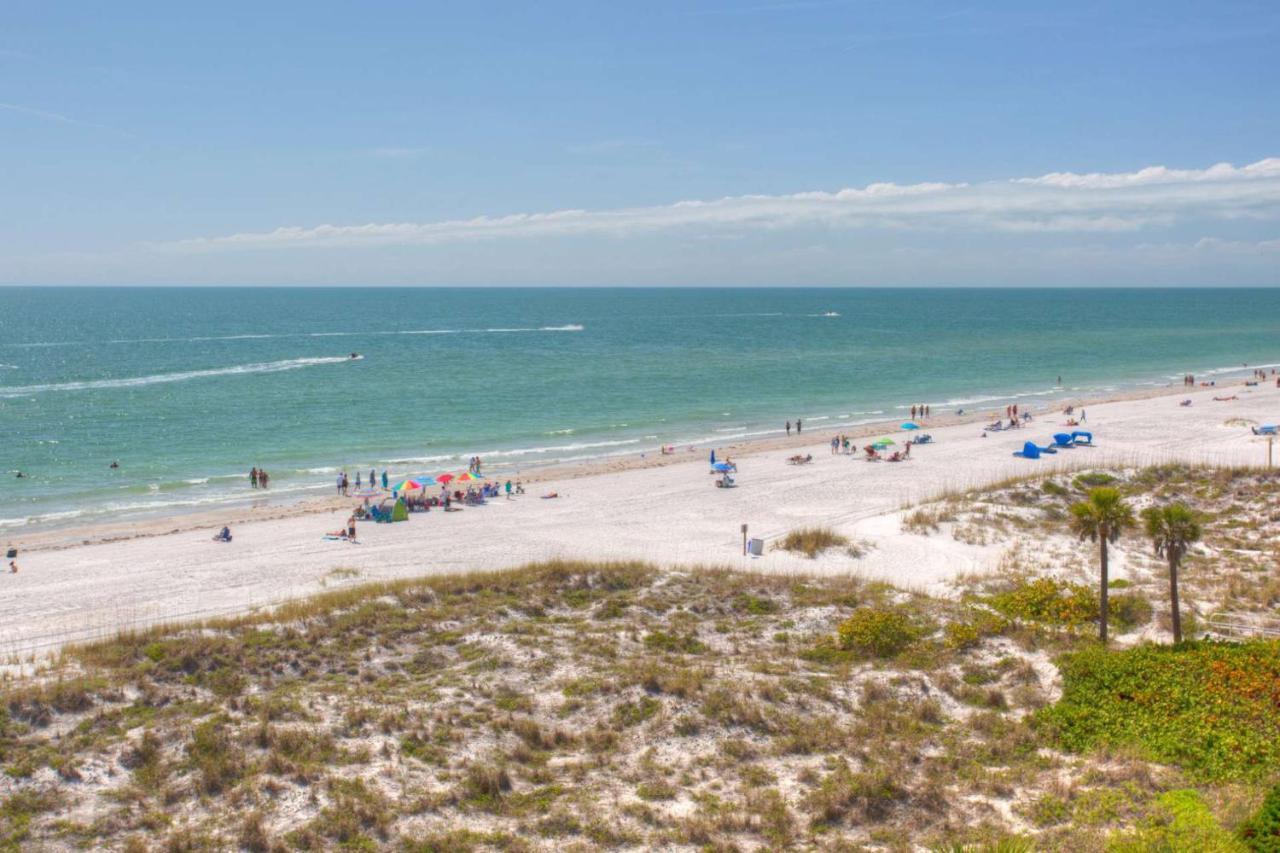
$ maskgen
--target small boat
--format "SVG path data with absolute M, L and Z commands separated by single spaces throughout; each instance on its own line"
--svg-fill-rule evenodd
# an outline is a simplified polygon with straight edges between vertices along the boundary
M 823 317 L 835 318 L 842 316 L 838 312 L 832 311 L 827 311 L 820 315 Z

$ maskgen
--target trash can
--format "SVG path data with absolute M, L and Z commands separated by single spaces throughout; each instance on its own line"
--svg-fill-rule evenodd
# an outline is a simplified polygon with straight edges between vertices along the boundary
M 764 540 L 757 538 L 751 538 L 748 543 L 748 553 L 753 556 L 761 556 L 764 549 Z

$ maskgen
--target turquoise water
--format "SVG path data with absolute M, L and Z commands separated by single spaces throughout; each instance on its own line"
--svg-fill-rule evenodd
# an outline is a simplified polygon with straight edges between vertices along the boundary
M 98 520 L 165 509 L 201 509 L 250 498 L 246 471 L 257 464 L 273 474 L 272 494 L 283 499 L 325 494 L 338 470 L 390 469 L 393 476 L 457 470 L 475 453 L 504 475 L 551 462 L 652 451 L 664 443 L 718 442 L 778 432 L 784 420 L 801 417 L 812 431 L 900 416 L 903 408 L 924 400 L 941 412 L 1168 382 L 1191 370 L 1201 375 L 1280 361 L 1280 290 L 394 289 L 68 289 L 0 288 L 0 432 L 0 525 Z

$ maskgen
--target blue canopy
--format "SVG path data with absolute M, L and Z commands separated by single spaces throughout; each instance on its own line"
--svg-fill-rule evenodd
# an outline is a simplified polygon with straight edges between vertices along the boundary
M 722 463 L 716 463 L 712 465 L 713 469 L 720 472 L 730 472 L 734 470 L 733 464 L 721 462 Z
M 1041 454 L 1040 448 L 1033 442 L 1029 441 L 1024 444 L 1023 450 L 1014 454 L 1029 459 L 1039 459 Z
M 1060 446 L 1070 446 L 1073 441 L 1073 435 L 1066 433 L 1055 433 L 1053 437 L 1055 443 Z
M 1093 436 L 1091 432 L 1087 431 L 1072 431 L 1071 438 L 1075 444 L 1093 444 Z
M 906 430 L 913 430 L 920 429 L 918 425 L 912 422 L 908 421 L 901 424 L 901 429 Z

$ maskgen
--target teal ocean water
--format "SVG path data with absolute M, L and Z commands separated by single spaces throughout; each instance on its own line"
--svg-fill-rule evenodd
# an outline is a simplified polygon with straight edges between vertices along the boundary
M 130 514 L 210 508 L 251 498 L 246 472 L 255 464 L 271 472 L 276 499 L 304 498 L 332 490 L 335 472 L 390 468 L 392 476 L 464 469 L 468 457 L 479 453 L 493 472 L 512 475 L 540 464 L 653 451 L 663 444 L 711 443 L 779 433 L 785 419 L 803 418 L 808 432 L 900 416 L 914 402 L 929 402 L 939 413 L 1176 382 L 1188 370 L 1207 378 L 1280 361 L 1280 290 L 466 289 L 70 289 L 0 288 L 0 517 L 0 534 L 26 525 L 109 520 Z

